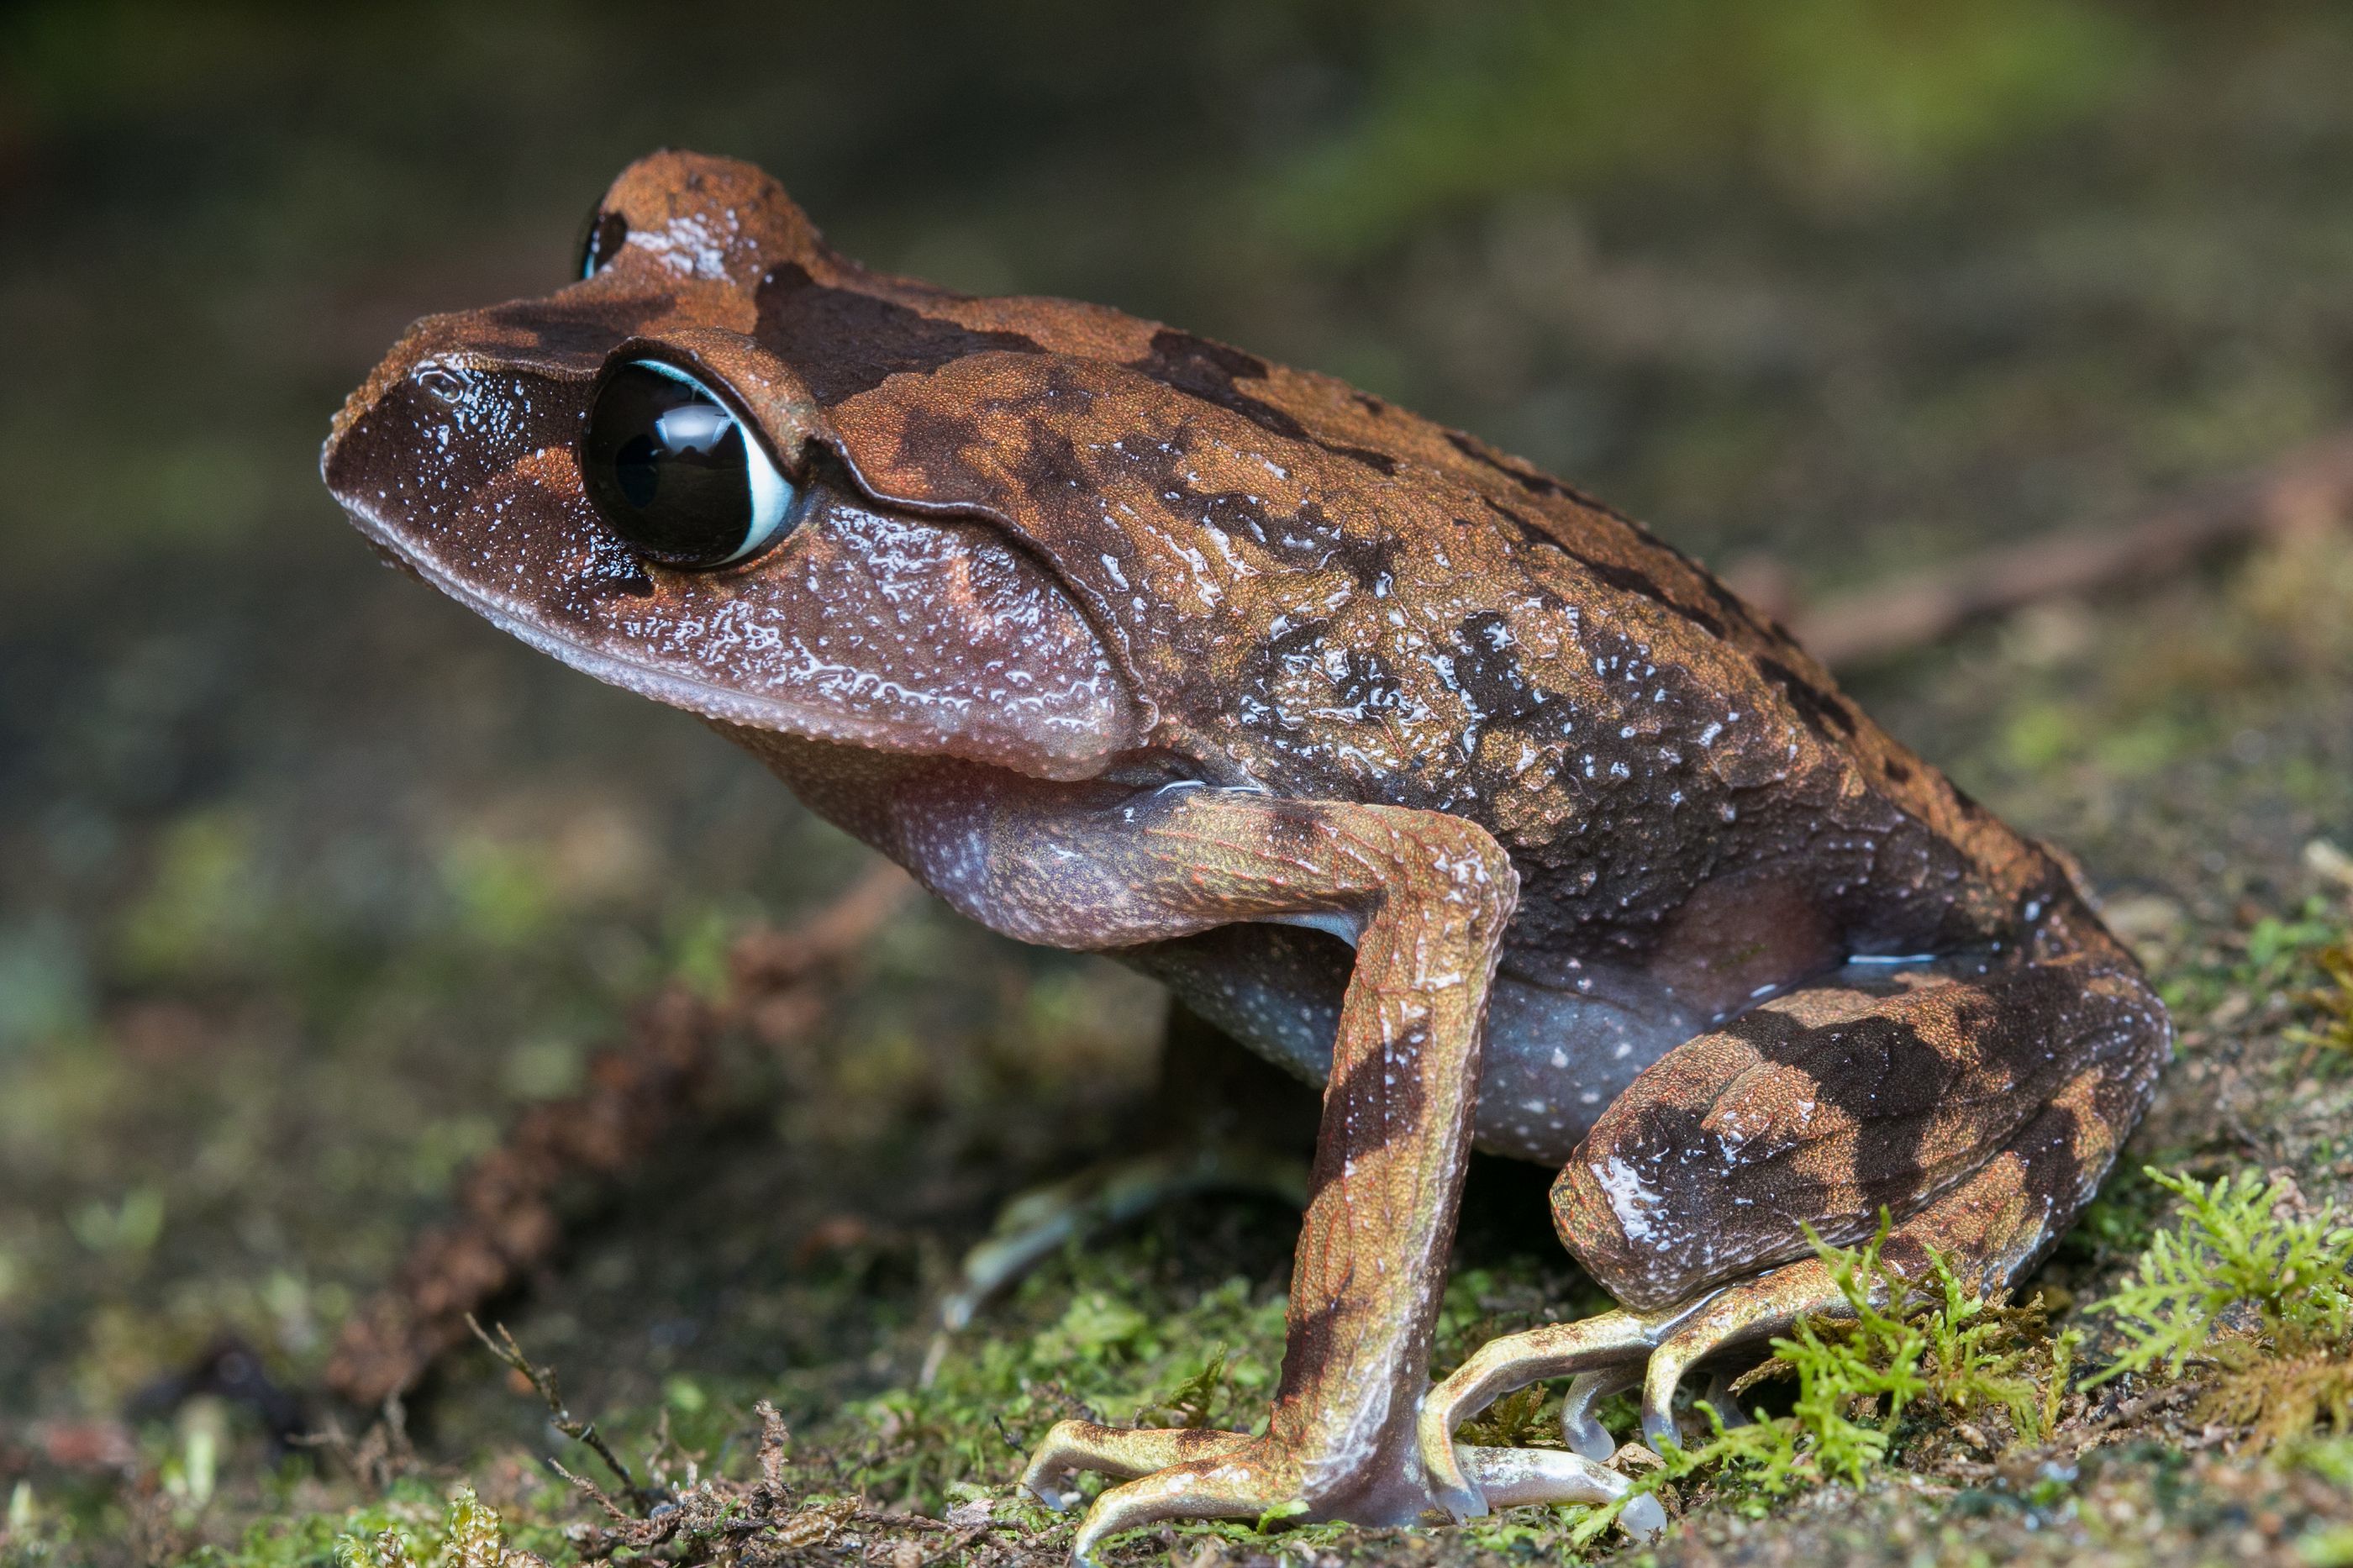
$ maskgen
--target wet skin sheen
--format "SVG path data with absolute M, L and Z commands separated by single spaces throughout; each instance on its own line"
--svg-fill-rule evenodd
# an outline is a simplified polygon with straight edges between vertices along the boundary
M 1452 1426 L 1511 1386 L 1570 1374 L 1570 1446 L 1606 1458 L 1590 1404 L 1609 1388 L 1640 1384 L 1655 1439 L 1684 1370 L 1837 1302 L 1802 1231 L 1850 1243 L 1892 1215 L 1891 1260 L 1914 1272 L 1939 1247 L 1990 1289 L 2028 1269 L 2089 1199 L 2146 1104 L 2169 1038 L 2164 1012 L 2055 854 L 2002 825 L 1860 712 L 1782 627 L 1629 519 L 1521 461 L 1339 383 L 1109 309 L 1040 298 L 976 299 L 867 271 L 831 251 L 775 183 L 741 163 L 663 153 L 625 171 L 593 219 L 583 279 L 544 298 L 420 321 L 344 405 L 323 458 L 328 484 L 380 551 L 513 634 L 589 673 L 696 713 L 765 760 L 810 806 L 898 860 L 960 910 L 1019 939 L 1119 955 L 1272 1059 L 1327 1089 L 1280 1387 L 1261 1434 L 1056 1428 L 1026 1479 L 1058 1501 L 1081 1468 L 1132 1479 L 1099 1499 L 1077 1542 L 1166 1518 L 1293 1512 L 1377 1523 L 1622 1489 L 1588 1459 L 1457 1446 Z M 1427 1351 L 1472 1145 L 1554 1165 L 1560 1237 L 1626 1310 L 1494 1343 L 1432 1388 Z

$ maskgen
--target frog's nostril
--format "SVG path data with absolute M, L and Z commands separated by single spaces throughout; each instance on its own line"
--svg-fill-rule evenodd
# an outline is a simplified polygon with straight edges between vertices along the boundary
M 442 404 L 454 405 L 463 399 L 466 390 L 465 380 L 455 372 L 444 366 L 427 364 L 415 373 L 413 379 L 422 391 Z

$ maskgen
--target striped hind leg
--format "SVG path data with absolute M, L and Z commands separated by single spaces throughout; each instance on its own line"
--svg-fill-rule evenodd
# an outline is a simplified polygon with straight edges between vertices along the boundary
M 1582 1453 L 1607 1441 L 1590 1423 L 1590 1401 L 1641 1372 L 1644 1432 L 1655 1443 L 1673 1436 L 1672 1401 L 1685 1373 L 1707 1358 L 1786 1332 L 1802 1317 L 1849 1310 L 1830 1268 L 1810 1256 L 1801 1222 L 1839 1244 L 1868 1237 L 1883 1207 L 1897 1216 L 1882 1258 L 1899 1280 L 1926 1281 L 1934 1250 L 1981 1291 L 2010 1284 L 2052 1245 L 2092 1195 L 2147 1102 L 2169 1036 L 2162 1010 L 2128 963 L 2097 949 L 2050 960 L 1837 980 L 1779 998 L 1677 1049 L 1642 1074 L 1597 1125 L 1556 1187 L 1556 1215 L 1566 1240 L 1626 1310 L 1500 1340 L 1483 1347 L 1426 1397 L 1420 1433 L 1425 1462 L 1436 1465 L 1452 1427 L 1503 1394 L 1545 1378 L 1576 1376 L 1568 1436 Z
M 1801 1319 L 1852 1315 L 1831 1269 L 1816 1258 L 1780 1266 L 1682 1305 L 1648 1313 L 1620 1310 L 1497 1339 L 1483 1346 L 1426 1396 L 1421 1417 L 1424 1457 L 1494 1400 L 1535 1382 L 1575 1376 L 1563 1421 L 1574 1449 L 1590 1458 L 1605 1458 L 1611 1445 L 1590 1417 L 1590 1404 L 1611 1392 L 1641 1386 L 1644 1438 L 1654 1447 L 1678 1439 L 1672 1406 L 1684 1376 L 1709 1358 L 1789 1332 Z M 2070 1201 L 2078 1173 L 2105 1172 L 2116 1149 L 2092 1131 L 2108 1124 L 2077 1113 L 2085 1085 L 2031 1122 L 1997 1158 L 1957 1189 L 1893 1228 L 1881 1255 L 1890 1275 L 1910 1285 L 1926 1286 L 1933 1253 L 1983 1289 L 2004 1288 L 2024 1273 L 2056 1239 L 2083 1200 Z

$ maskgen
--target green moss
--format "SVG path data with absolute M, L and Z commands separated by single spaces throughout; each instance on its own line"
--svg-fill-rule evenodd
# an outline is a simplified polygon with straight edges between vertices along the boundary
M 998 1334 L 950 1341 L 936 1357 L 932 1378 L 855 1404 L 809 1435 L 841 1446 L 856 1456 L 838 1475 L 838 1485 L 876 1499 L 937 1509 L 958 1483 L 1009 1497 L 1009 1479 L 1052 1423 L 1073 1415 L 1184 1426 L 1224 1426 L 1254 1421 L 1281 1355 L 1285 1300 L 1281 1295 L 1234 1278 L 1187 1301 L 1140 1302 L 1132 1289 L 1111 1282 L 1121 1268 L 1098 1257 L 1058 1320 L 1027 1335 Z
M 2288 1350 L 2343 1342 L 2353 1331 L 2353 1227 L 2338 1226 L 2333 1204 L 2299 1217 L 2287 1215 L 2287 1185 L 2242 1172 L 2207 1184 L 2151 1170 L 2143 1173 L 2182 1201 L 2183 1213 L 2176 1228 L 2155 1235 L 2134 1276 L 2119 1290 L 2089 1309 L 2111 1318 L 2127 1346 L 2108 1368 L 2087 1381 L 2087 1387 L 2129 1373 L 2179 1374 L 2185 1363 L 2208 1352 L 2228 1313 L 2251 1309 L 2254 1334 Z
M 1751 1424 L 1728 1429 L 1710 1404 L 1695 1405 L 1713 1427 L 1711 1440 L 1693 1449 L 1670 1445 L 1660 1469 L 1640 1479 L 1629 1498 L 1704 1475 L 1736 1500 L 1767 1500 L 1833 1479 L 1859 1486 L 1885 1464 L 1906 1432 L 1906 1411 L 1925 1405 L 1953 1420 L 2000 1410 L 2015 1437 L 2032 1440 L 2054 1425 L 2076 1342 L 2073 1335 L 2047 1336 L 2040 1307 L 2010 1308 L 2002 1298 L 1984 1299 L 1940 1256 L 1932 1254 L 1927 1294 L 1897 1274 L 1881 1258 L 1889 1226 L 1883 1215 L 1880 1234 L 1860 1250 L 1814 1243 L 1845 1303 L 1847 1318 L 1801 1320 L 1790 1336 L 1772 1340 L 1773 1357 L 1734 1384 L 1736 1394 L 1771 1377 L 1794 1377 L 1798 1389 L 1788 1415 L 1774 1416 L 1758 1408 Z M 1571 1533 L 1579 1543 L 1595 1540 L 1612 1525 L 1627 1499 L 1582 1517 Z
M 2253 1447 L 2269 1447 L 2326 1426 L 2353 1433 L 2353 1227 L 2338 1226 L 2333 1204 L 2308 1213 L 2291 1213 L 2289 1186 L 2245 1173 L 2207 1183 L 2150 1172 L 2151 1178 L 2180 1199 L 2184 1209 L 2177 1227 L 2155 1236 L 2133 1276 L 2119 1290 L 2091 1309 L 2111 1318 L 2127 1346 L 2110 1367 L 2087 1381 L 2087 1387 L 2128 1373 L 2179 1376 L 2193 1363 L 2205 1371 L 2199 1418 L 2243 1429 Z
M 561 1534 L 543 1527 L 522 1526 L 512 1542 L 500 1513 L 481 1502 L 470 1487 L 455 1488 L 438 1517 L 424 1516 L 415 1505 L 354 1510 L 334 1532 L 330 1547 L 336 1568 L 536 1568 L 554 1556 L 568 1561 L 572 1554 Z M 265 1545 L 294 1546 L 297 1552 L 275 1559 L 287 1564 L 317 1563 L 318 1522 Z M 247 1553 L 235 1568 L 271 1568 L 274 1559 L 255 1552 L 256 1541 L 249 1536 Z

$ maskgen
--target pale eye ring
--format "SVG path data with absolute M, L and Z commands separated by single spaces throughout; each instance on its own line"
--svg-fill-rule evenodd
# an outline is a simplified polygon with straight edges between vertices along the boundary
M 669 566 L 709 568 L 743 562 L 789 532 L 798 512 L 798 494 L 762 443 L 711 388 L 681 369 L 657 360 L 635 358 L 613 366 L 597 386 L 578 448 L 584 488 L 607 524 L 639 555 Z

